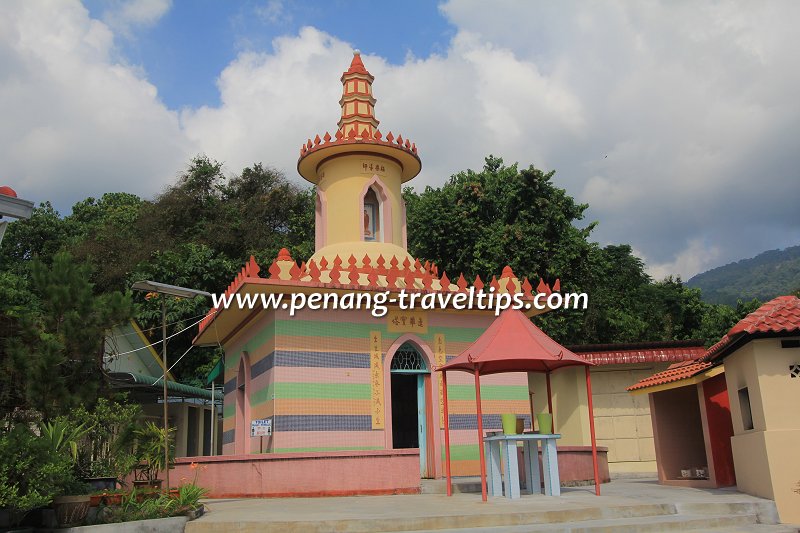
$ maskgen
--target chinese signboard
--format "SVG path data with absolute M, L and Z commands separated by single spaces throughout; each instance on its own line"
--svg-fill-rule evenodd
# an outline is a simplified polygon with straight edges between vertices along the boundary
M 372 429 L 384 429 L 384 400 L 383 377 L 382 350 L 381 331 L 370 331 L 370 367 L 371 401 Z
M 427 314 L 423 311 L 415 311 L 395 309 L 390 309 L 387 314 L 387 328 L 389 332 L 409 332 L 421 334 L 427 333 L 428 327 Z

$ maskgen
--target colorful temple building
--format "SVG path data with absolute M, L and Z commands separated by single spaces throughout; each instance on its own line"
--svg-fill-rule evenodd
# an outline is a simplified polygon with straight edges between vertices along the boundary
M 482 334 L 496 317 L 493 311 L 441 309 L 404 311 L 390 305 L 386 316 L 376 317 L 368 310 L 301 310 L 292 316 L 288 309 L 239 308 L 213 308 L 201 324 L 195 344 L 221 346 L 225 352 L 223 417 L 221 439 L 224 457 L 261 455 L 262 459 L 313 454 L 314 458 L 361 455 L 374 459 L 386 453 L 401 461 L 419 461 L 418 477 L 441 478 L 444 452 L 441 377 L 431 370 L 462 352 Z M 424 294 L 491 290 L 496 294 L 519 294 L 529 303 L 537 292 L 549 294 L 560 289 L 558 280 L 550 287 L 541 280 L 518 279 L 509 267 L 490 280 L 467 280 L 463 274 L 440 272 L 436 265 L 414 259 L 407 251 L 405 207 L 400 188 L 422 170 L 417 146 L 405 136 L 379 130 L 372 87 L 373 79 L 357 51 L 342 78 L 341 116 L 334 134 L 317 135 L 301 145 L 297 167 L 301 176 L 316 186 L 315 254 L 297 261 L 284 249 L 265 272 L 251 257 L 225 294 L 255 297 L 263 295 L 362 294 L 404 290 Z M 648 402 L 628 394 L 624 387 L 675 362 L 693 359 L 703 352 L 702 342 L 675 342 L 612 346 L 568 347 L 592 362 L 593 397 L 604 479 L 611 473 L 657 471 Z M 588 410 L 582 369 L 563 369 L 552 375 L 552 398 L 555 430 L 562 435 L 558 447 L 563 481 L 592 479 Z M 502 413 L 517 413 L 530 429 L 530 412 L 547 410 L 546 376 L 539 374 L 512 373 L 487 376 L 481 383 L 484 429 L 500 430 Z M 471 374 L 454 372 L 448 379 L 453 475 L 475 475 L 479 472 L 474 382 Z M 257 424 L 270 424 L 271 434 L 251 436 Z M 216 495 L 240 494 L 233 488 L 216 491 Z M 543 312 L 531 307 L 528 316 Z M 266 494 L 259 488 L 250 495 Z
M 201 324 L 196 345 L 220 345 L 226 350 L 222 441 L 224 454 L 357 451 L 419 449 L 421 477 L 442 477 L 442 415 L 440 377 L 431 370 L 465 349 L 491 324 L 495 312 L 446 309 L 403 311 L 393 306 L 379 319 L 368 310 L 301 310 L 291 317 L 289 310 L 213 309 Z M 252 258 L 228 289 L 227 294 L 363 293 L 404 290 L 417 293 L 461 292 L 485 287 L 479 277 L 469 283 L 462 275 L 451 279 L 435 265 L 418 261 L 407 252 L 405 208 L 400 189 L 422 170 L 417 146 L 406 137 L 379 131 L 372 88 L 373 79 L 356 51 L 349 68 L 342 76 L 341 116 L 335 133 L 309 139 L 301 148 L 297 171 L 316 187 L 316 251 L 312 257 L 298 263 L 284 250 L 265 273 Z M 474 387 L 471 375 L 454 376 L 448 386 L 454 475 L 478 473 Z M 499 429 L 501 412 L 530 416 L 527 375 L 517 373 L 488 377 L 483 388 L 485 427 Z M 501 293 L 523 292 L 529 301 L 535 292 L 527 279 L 519 280 L 507 266 L 499 277 L 488 282 L 485 289 Z M 250 437 L 253 420 L 271 423 L 271 435 Z M 536 291 L 549 293 L 552 288 L 539 281 Z

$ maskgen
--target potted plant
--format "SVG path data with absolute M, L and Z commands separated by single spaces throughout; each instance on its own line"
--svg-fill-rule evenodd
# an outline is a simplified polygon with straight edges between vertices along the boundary
M 90 490 L 90 486 L 74 477 L 62 486 L 62 493 L 53 499 L 53 506 L 59 527 L 69 527 L 80 525 L 86 518 L 89 511 L 91 498 L 89 494 Z
M 138 461 L 134 451 L 134 432 L 141 408 L 137 405 L 115 402 L 100 398 L 91 412 L 79 407 L 71 417 L 76 420 L 87 420 L 91 427 L 81 443 L 79 466 L 84 481 L 89 483 L 96 492 L 116 490 L 119 480 L 125 479 L 131 472 Z
M 174 428 L 169 428 L 169 432 L 165 434 L 165 429 L 160 427 L 151 421 L 147 421 L 144 426 L 135 430 L 136 442 L 136 455 L 139 460 L 138 470 L 139 474 L 134 481 L 134 485 L 160 488 L 162 480 L 158 478 L 159 473 L 170 467 L 174 458 Z M 169 462 L 165 456 L 164 449 L 165 435 L 168 442 Z
M 70 461 L 70 477 L 65 480 L 60 487 L 59 494 L 55 496 L 52 503 L 59 526 L 66 527 L 77 525 L 83 522 L 88 514 L 90 503 L 89 486 L 78 479 L 77 465 L 78 461 L 78 443 L 91 428 L 87 426 L 86 422 L 76 424 L 63 417 L 59 417 L 52 421 L 41 423 L 39 428 L 40 432 L 40 439 L 46 443 L 51 455 L 65 457 Z

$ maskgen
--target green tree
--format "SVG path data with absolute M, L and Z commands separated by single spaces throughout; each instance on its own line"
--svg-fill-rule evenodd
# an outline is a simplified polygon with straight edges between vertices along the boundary
M 59 252 L 54 256 L 50 266 L 37 259 L 32 262 L 30 272 L 31 290 L 38 301 L 38 307 L 17 315 L 9 336 L 5 337 L 3 356 L 10 359 L 2 363 L 12 371 L 5 379 L 18 390 L 15 407 L 31 408 L 42 414 L 45 419 L 65 413 L 75 406 L 95 402 L 98 392 L 105 333 L 108 328 L 130 317 L 132 310 L 130 297 L 119 292 L 95 295 L 88 279 L 88 267 L 76 263 L 68 253 Z

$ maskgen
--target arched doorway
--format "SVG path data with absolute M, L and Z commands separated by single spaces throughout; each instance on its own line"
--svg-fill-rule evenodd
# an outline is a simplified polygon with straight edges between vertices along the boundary
M 249 397 L 250 367 L 249 358 L 247 352 L 244 352 L 240 360 L 237 374 L 235 398 L 236 409 L 235 420 L 234 454 L 245 454 L 249 453 L 250 432 L 249 428 L 250 420 L 250 401 Z
M 429 475 L 429 438 L 429 411 L 430 371 L 419 349 L 413 343 L 405 342 L 395 352 L 391 362 L 390 372 L 391 380 L 391 403 L 392 445 L 393 449 L 408 448 L 420 448 L 420 473 L 424 478 Z

